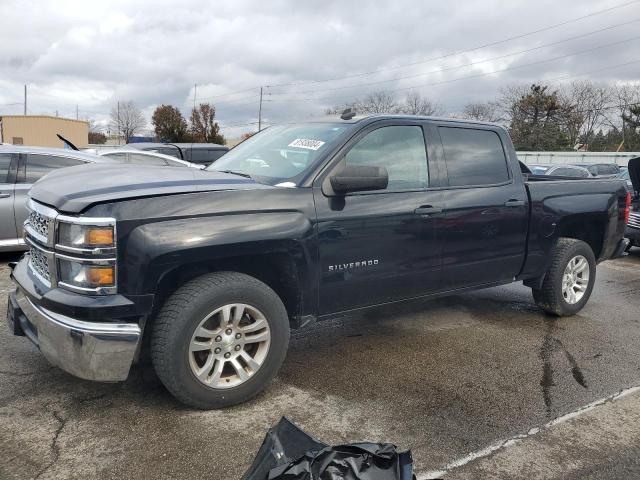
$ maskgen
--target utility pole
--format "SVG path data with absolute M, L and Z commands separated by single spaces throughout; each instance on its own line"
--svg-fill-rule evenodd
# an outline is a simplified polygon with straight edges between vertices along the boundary
M 26 117 L 27 113 L 27 86 L 25 83 L 24 88 L 24 114 Z
M 117 103 L 117 137 L 118 145 L 120 145 L 120 120 L 121 122 L 120 115 L 120 111 L 119 100 Z
M 196 104 L 197 88 L 197 84 L 194 84 L 194 93 L 193 108 L 194 112 L 196 109 Z
M 259 131 L 261 131 L 262 116 L 262 112 L 263 92 L 263 88 L 261 85 L 260 89 L 260 93 L 259 110 L 258 120 L 259 127 Z
M 78 104 L 76 104 L 76 120 L 79 120 L 79 115 Z

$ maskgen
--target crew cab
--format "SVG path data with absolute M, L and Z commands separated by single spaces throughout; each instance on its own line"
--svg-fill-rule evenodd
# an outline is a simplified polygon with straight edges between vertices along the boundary
M 31 250 L 11 271 L 17 290 L 9 296 L 8 323 L 14 334 L 28 336 L 51 362 L 81 378 L 104 381 L 125 380 L 132 364 L 148 352 L 161 381 L 180 401 L 198 408 L 218 408 L 242 402 L 258 394 L 275 375 L 285 358 L 291 330 L 350 311 L 419 298 L 442 296 L 514 282 L 525 282 L 541 309 L 555 316 L 572 315 L 584 308 L 594 286 L 597 263 L 621 255 L 628 242 L 622 238 L 631 200 L 621 180 L 530 175 L 518 160 L 506 129 L 496 125 L 459 120 L 404 116 L 375 116 L 356 119 L 347 113 L 342 120 L 273 126 L 249 138 L 205 170 L 174 169 L 169 178 L 164 167 L 140 167 L 133 165 L 75 167 L 50 174 L 32 187 L 25 239 Z

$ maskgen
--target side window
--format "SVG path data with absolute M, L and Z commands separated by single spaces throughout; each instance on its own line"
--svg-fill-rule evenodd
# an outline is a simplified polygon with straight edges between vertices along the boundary
M 12 154 L 8 153 L 0 153 L 0 183 L 4 183 L 8 182 L 9 171 L 11 164 Z
M 509 181 L 509 172 L 505 155 L 499 136 L 494 131 L 452 127 L 439 127 L 440 136 L 442 140 L 449 182 L 449 186 L 478 186 L 495 184 Z
M 42 177 L 51 171 L 61 168 L 80 165 L 86 163 L 81 160 L 65 157 L 50 155 L 32 154 L 28 154 L 27 158 L 25 183 L 34 183 Z
M 383 166 L 388 170 L 389 180 L 387 191 L 397 191 L 426 188 L 428 184 L 428 168 L 425 143 L 422 128 L 418 126 L 390 126 L 377 129 L 369 133 L 355 144 L 344 157 L 347 165 Z
M 129 163 L 136 164 L 152 165 L 165 166 L 167 165 L 166 161 L 162 158 L 151 155 L 147 155 L 140 153 L 129 153 Z

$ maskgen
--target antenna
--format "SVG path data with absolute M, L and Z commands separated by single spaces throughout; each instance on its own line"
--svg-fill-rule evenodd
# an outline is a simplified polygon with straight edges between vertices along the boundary
M 354 118 L 356 114 L 356 112 L 354 108 L 350 107 L 345 109 L 342 113 L 340 118 L 343 120 L 350 120 Z

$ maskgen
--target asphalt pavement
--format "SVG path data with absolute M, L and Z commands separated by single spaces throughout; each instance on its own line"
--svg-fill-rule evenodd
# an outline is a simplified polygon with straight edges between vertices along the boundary
M 193 411 L 177 403 L 161 385 L 150 368 L 134 368 L 127 383 L 102 384 L 79 380 L 51 366 L 26 338 L 13 337 L 2 327 L 0 336 L 0 479 L 117 478 L 238 479 L 249 466 L 268 428 L 284 414 L 322 442 L 334 444 L 357 441 L 392 442 L 402 449 L 412 449 L 419 480 L 439 475 L 448 478 L 637 478 L 640 474 L 640 393 L 632 387 L 640 386 L 640 249 L 628 256 L 599 265 L 593 297 L 578 316 L 554 320 L 537 309 L 527 288 L 517 284 L 426 302 L 415 302 L 337 319 L 294 333 L 285 366 L 266 392 L 246 404 L 220 411 Z M 6 295 L 11 289 L 6 263 L 12 256 L 0 257 L 0 317 L 5 317 Z

